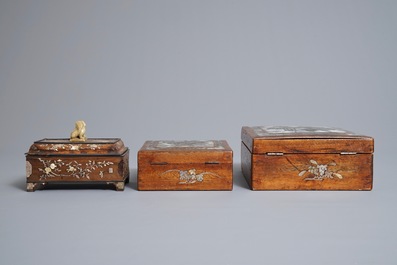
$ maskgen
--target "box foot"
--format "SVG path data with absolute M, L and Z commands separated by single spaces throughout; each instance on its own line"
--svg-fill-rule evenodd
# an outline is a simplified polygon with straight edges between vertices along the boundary
M 45 183 L 27 183 L 27 188 L 25 189 L 29 192 L 33 192 L 38 189 L 42 189 L 44 187 Z
M 115 185 L 116 191 L 123 191 L 125 187 L 125 182 L 115 182 L 114 185 Z

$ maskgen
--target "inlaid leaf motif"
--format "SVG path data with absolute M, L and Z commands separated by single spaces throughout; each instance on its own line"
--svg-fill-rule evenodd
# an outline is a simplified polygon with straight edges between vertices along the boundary
M 204 180 L 204 176 L 209 175 L 211 175 L 217 177 L 221 177 L 217 174 L 212 172 L 203 172 L 199 174 L 196 171 L 196 169 L 182 170 L 175 169 L 171 170 L 167 170 L 160 175 L 164 175 L 168 173 L 173 172 L 177 173 L 179 177 L 179 184 L 192 184 L 205 181 Z
M 343 178 L 341 174 L 337 173 L 334 173 L 332 174 L 340 179 L 342 179 Z
M 302 171 L 297 175 L 302 176 L 308 171 L 304 170 Z
M 83 178 L 90 179 L 90 174 L 97 170 L 99 168 L 107 167 L 114 164 L 109 161 L 98 162 L 89 160 L 84 166 L 76 161 L 72 161 L 67 163 L 62 161 L 61 159 L 55 160 L 46 160 L 39 158 L 39 161 L 42 163 L 43 167 L 37 169 L 43 173 L 40 177 L 41 180 L 44 180 L 48 178 L 61 177 L 73 177 L 78 179 Z M 99 176 L 103 177 L 103 174 Z M 67 173 L 60 173 L 65 172 Z

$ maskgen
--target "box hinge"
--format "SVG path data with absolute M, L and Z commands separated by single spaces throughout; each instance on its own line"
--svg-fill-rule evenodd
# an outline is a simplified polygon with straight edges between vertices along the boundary
M 344 155 L 355 155 L 358 153 L 356 152 L 342 152 L 339 154 Z
M 281 152 L 269 152 L 267 153 L 266 154 L 266 155 L 271 156 L 283 156 L 283 153 Z

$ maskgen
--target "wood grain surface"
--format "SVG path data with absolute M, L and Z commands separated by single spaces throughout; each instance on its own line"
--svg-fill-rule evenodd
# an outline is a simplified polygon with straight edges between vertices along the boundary
M 360 135 L 335 135 L 331 134 L 329 135 L 325 134 L 320 136 L 318 135 L 296 135 L 295 137 L 292 135 L 281 136 L 283 135 L 268 136 L 264 137 L 257 134 L 255 132 L 251 127 L 243 127 L 241 133 L 241 139 L 250 151 L 255 154 L 262 154 L 270 152 L 297 153 L 338 153 L 345 152 L 368 153 L 374 153 L 374 139 L 371 137 Z
M 148 140 L 138 153 L 138 190 L 228 190 L 232 190 L 233 186 L 233 152 L 226 142 L 222 140 L 223 149 L 219 150 L 192 147 L 176 148 L 176 147 L 153 149 L 146 149 L 150 145 Z
M 242 169 L 248 183 L 253 190 L 371 190 L 373 179 L 373 154 L 360 154 L 352 155 L 330 154 L 285 154 L 281 156 L 272 156 L 260 154 L 251 154 L 246 146 L 242 143 Z M 321 175 L 321 171 L 317 168 L 322 166 L 323 175 Z

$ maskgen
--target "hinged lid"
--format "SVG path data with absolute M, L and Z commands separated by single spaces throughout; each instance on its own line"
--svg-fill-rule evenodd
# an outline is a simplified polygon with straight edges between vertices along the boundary
M 232 150 L 226 141 L 222 140 L 183 141 L 163 141 L 146 141 L 138 153 L 139 160 L 143 160 L 153 165 L 162 165 L 182 163 L 204 163 L 209 164 L 232 163 Z
M 266 126 L 246 127 L 242 128 L 241 138 L 243 142 L 252 153 L 259 154 L 268 154 L 273 155 L 277 154 L 300 153 L 326 153 L 331 154 L 335 153 L 344 154 L 373 153 L 374 145 L 374 140 L 370 137 L 356 134 L 352 132 L 336 128 L 322 127 L 304 127 L 282 126 Z
M 121 139 L 117 138 L 90 138 L 83 142 L 70 141 L 70 139 L 45 139 L 34 142 L 31 146 L 28 153 L 25 155 L 56 156 L 67 156 L 71 155 L 76 156 L 91 155 L 107 155 L 105 156 L 118 155 L 123 154 L 127 149 Z

